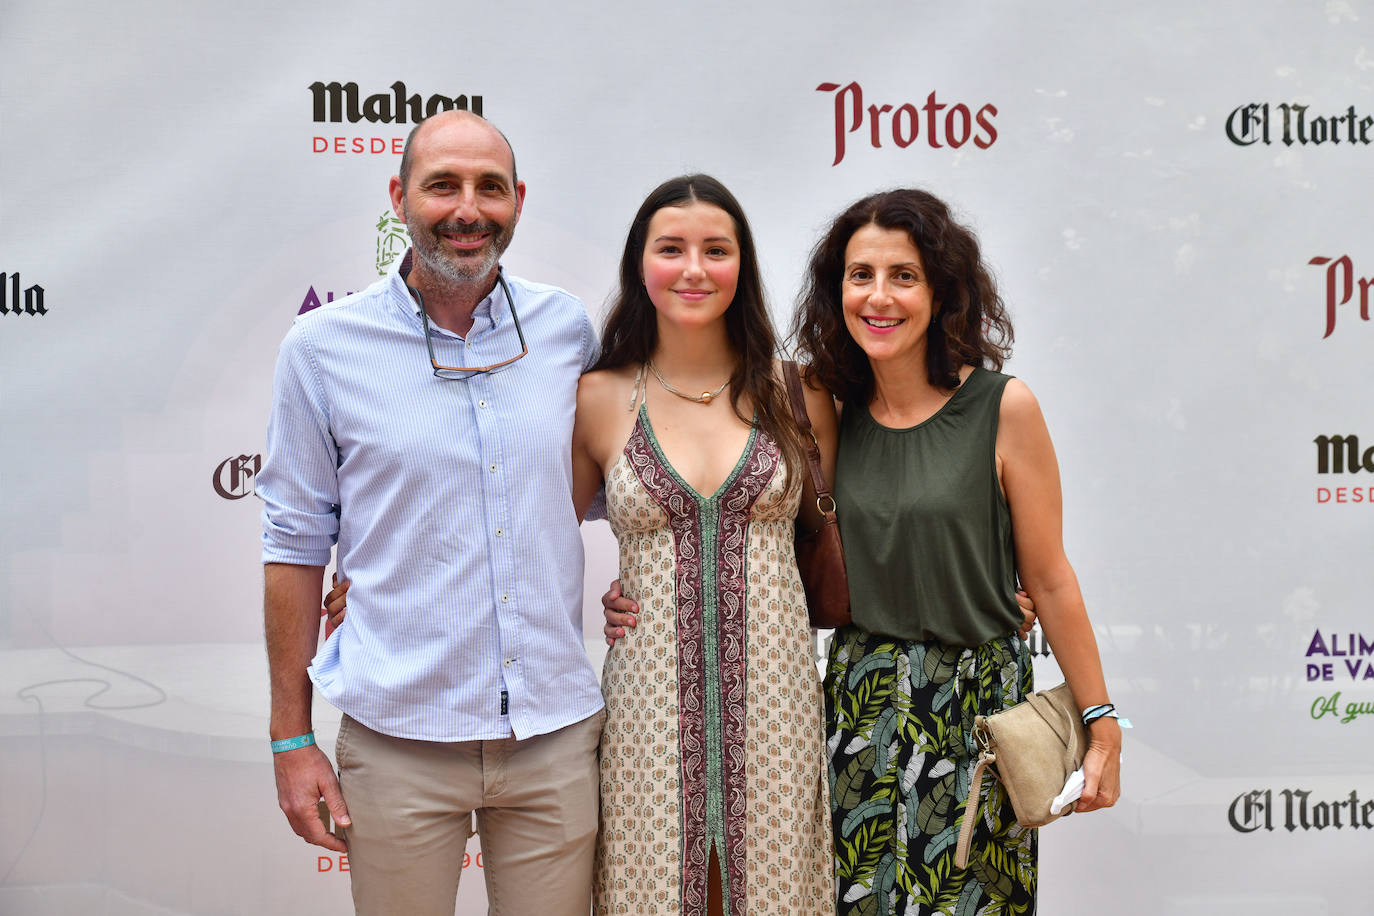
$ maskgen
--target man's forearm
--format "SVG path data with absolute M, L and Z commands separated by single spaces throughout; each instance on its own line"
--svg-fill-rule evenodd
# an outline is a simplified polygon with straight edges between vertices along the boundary
M 264 566 L 264 617 L 271 686 L 271 711 L 270 734 L 272 739 L 294 737 L 312 730 L 311 705 L 312 688 L 306 672 L 317 645 L 324 567 L 269 563 Z

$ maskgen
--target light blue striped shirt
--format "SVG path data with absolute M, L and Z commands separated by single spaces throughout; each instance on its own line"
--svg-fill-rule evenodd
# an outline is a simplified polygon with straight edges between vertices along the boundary
M 603 706 L 598 681 L 584 651 L 582 632 L 583 545 L 571 500 L 571 435 L 578 378 L 597 358 L 597 341 L 582 302 L 563 290 L 508 277 L 530 354 L 507 367 L 461 380 L 442 380 L 432 375 L 418 308 L 401 279 L 409 255 L 371 288 L 298 317 L 279 350 L 264 467 L 256 486 L 263 501 L 263 562 L 326 566 L 337 542 L 339 577 L 351 579 L 346 620 L 321 647 L 308 672 L 320 694 L 354 719 L 386 735 L 424 740 L 461 741 L 545 734 L 590 716 Z M 443 365 L 487 365 L 519 353 L 519 340 L 500 284 L 477 307 L 466 340 L 430 324 L 437 360 Z

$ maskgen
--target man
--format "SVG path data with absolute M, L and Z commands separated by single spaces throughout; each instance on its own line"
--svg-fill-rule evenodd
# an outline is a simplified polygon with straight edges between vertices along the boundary
M 474 812 L 493 914 L 587 914 L 597 819 L 597 743 L 604 714 L 598 682 L 582 648 L 582 544 L 571 500 L 570 444 L 577 380 L 596 357 L 596 337 L 581 302 L 561 290 L 505 276 L 498 264 L 518 221 L 526 194 L 505 136 L 478 116 L 451 110 L 428 119 L 413 130 L 390 190 L 393 209 L 409 228 L 413 247 L 385 278 L 363 292 L 297 318 L 279 353 L 266 463 L 257 488 L 264 501 L 265 618 L 272 685 L 271 729 L 279 802 L 295 832 L 311 843 L 349 854 L 354 901 L 359 913 L 451 914 Z M 347 618 L 314 659 L 323 571 L 337 542 L 339 577 L 352 580 Z M 311 735 L 311 685 L 344 713 L 337 747 L 338 779 Z M 348 845 L 327 832 L 315 808 L 322 797 Z

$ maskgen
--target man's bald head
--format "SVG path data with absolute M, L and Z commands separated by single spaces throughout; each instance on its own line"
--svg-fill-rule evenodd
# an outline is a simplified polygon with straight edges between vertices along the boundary
M 501 139 L 510 155 L 511 185 L 518 184 L 514 152 L 509 140 L 500 129 L 483 117 L 464 110 L 450 110 L 437 113 L 426 118 L 415 125 L 407 137 L 398 173 L 403 191 L 408 187 L 410 174 L 413 166 L 414 158 L 412 151 L 418 143 L 422 145 L 425 137 L 431 132 L 447 125 L 466 121 L 475 126 L 489 130 Z

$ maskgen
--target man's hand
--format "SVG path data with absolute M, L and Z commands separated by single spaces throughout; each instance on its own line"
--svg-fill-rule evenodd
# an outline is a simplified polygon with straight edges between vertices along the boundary
M 264 565 L 264 617 L 271 684 L 271 717 L 268 736 L 277 740 L 311 732 L 311 684 L 306 673 L 318 640 L 323 567 L 270 563 Z M 323 751 L 314 744 L 273 755 L 279 805 L 296 833 L 308 842 L 341 853 L 348 849 L 342 841 L 327 832 L 316 807 L 323 797 L 335 821 L 346 828 L 350 823 L 335 774 Z
M 606 621 L 603 630 L 608 646 L 614 646 L 615 640 L 625 636 L 625 627 L 634 628 L 637 624 L 638 607 L 631 599 L 622 596 L 620 583 L 618 579 L 611 583 L 607 591 L 602 597 L 603 610 Z
M 313 745 L 273 755 L 279 805 L 295 833 L 309 843 L 338 852 L 347 852 L 347 845 L 324 827 L 318 809 L 318 801 L 323 798 L 335 823 L 345 828 L 351 825 L 336 776 L 326 756 L 317 746 Z

